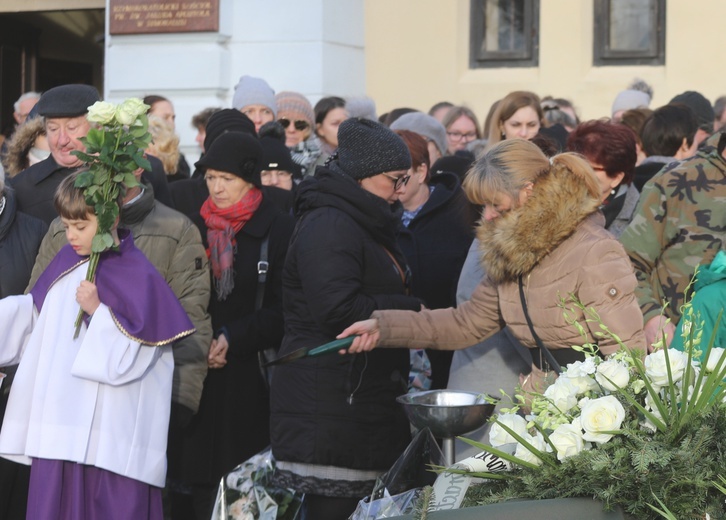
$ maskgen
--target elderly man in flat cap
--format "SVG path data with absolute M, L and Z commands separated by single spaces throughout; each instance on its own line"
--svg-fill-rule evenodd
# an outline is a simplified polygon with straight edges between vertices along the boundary
M 57 187 L 66 176 L 82 165 L 80 159 L 71 153 L 75 150 L 86 151 L 79 138 L 86 136 L 90 127 L 87 116 L 88 107 L 100 100 L 100 95 L 94 87 L 86 85 L 62 85 L 46 91 L 38 101 L 36 109 L 39 115 L 44 117 L 47 136 L 51 154 L 48 158 L 19 173 L 10 183 L 16 192 L 18 210 L 39 218 L 49 224 L 57 216 L 52 201 Z
M 87 119 L 88 108 L 101 98 L 96 88 L 88 85 L 71 84 L 55 87 L 45 92 L 35 106 L 35 111 L 45 119 L 45 127 L 51 154 L 48 158 L 24 170 L 11 180 L 10 185 L 15 188 L 18 210 L 38 218 L 50 224 L 57 215 L 53 203 L 53 197 L 57 187 L 64 178 L 82 165 L 82 161 L 71 152 L 86 150 L 80 139 L 86 136 L 91 126 Z M 166 204 L 171 205 L 171 198 L 162 165 L 156 157 L 149 157 L 153 170 L 145 172 L 142 177 L 151 184 L 155 198 Z

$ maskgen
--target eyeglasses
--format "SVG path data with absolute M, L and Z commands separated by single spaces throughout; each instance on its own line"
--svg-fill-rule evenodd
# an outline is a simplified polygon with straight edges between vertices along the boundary
M 395 191 L 406 185 L 410 179 L 410 175 L 406 174 L 398 177 L 385 173 L 380 174 L 388 178 L 393 182 L 394 187 L 394 191 Z
M 309 128 L 310 126 L 308 122 L 304 120 L 294 120 L 294 128 L 299 131 L 303 131 Z M 288 128 L 292 121 L 286 118 L 281 118 L 277 121 L 286 129 Z
M 477 137 L 475 132 L 464 133 L 458 132 L 448 132 L 447 130 L 447 134 L 451 139 L 453 141 L 459 141 L 463 138 L 469 141 L 473 140 Z

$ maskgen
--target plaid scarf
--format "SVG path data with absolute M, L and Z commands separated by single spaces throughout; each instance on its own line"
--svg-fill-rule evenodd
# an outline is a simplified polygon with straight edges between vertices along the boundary
M 236 241 L 235 236 L 258 208 L 262 200 L 262 192 L 254 186 L 244 195 L 240 201 L 228 208 L 220 209 L 213 203 L 211 197 L 207 199 L 200 210 L 200 214 L 204 220 L 207 227 L 207 238 L 209 246 L 206 252 L 211 261 L 218 301 L 225 300 L 234 287 L 234 274 L 233 267 L 236 248 Z

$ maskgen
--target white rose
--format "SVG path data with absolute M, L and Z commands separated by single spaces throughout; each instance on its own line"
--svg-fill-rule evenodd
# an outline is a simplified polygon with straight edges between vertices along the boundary
M 614 431 L 619 429 L 625 417 L 625 410 L 620 402 L 613 396 L 605 396 L 600 398 L 591 400 L 586 403 L 582 409 L 580 417 L 581 427 L 585 431 L 583 438 L 587 441 L 600 443 L 604 443 L 611 439 L 614 434 L 602 432 Z
M 98 101 L 88 108 L 87 120 L 92 123 L 107 124 L 112 121 L 116 112 L 116 107 L 111 103 L 103 101 Z
M 527 423 L 524 418 L 516 414 L 509 413 L 507 414 L 501 414 L 497 417 L 497 421 L 491 427 L 489 435 L 490 444 L 494 447 L 504 446 L 503 445 L 517 442 L 516 439 L 503 429 L 500 423 L 506 426 L 522 437 L 528 436 L 527 427 Z
M 556 409 L 563 413 L 567 412 L 577 404 L 577 397 L 579 389 L 569 378 L 561 377 L 556 380 L 554 384 L 548 387 L 545 391 L 543 395 L 547 398 L 551 400 Z
M 600 385 L 607 390 L 613 392 L 621 388 L 627 387 L 629 380 L 629 370 L 626 364 L 616 360 L 611 359 L 603 362 L 598 365 L 595 378 Z
M 583 433 L 578 420 L 577 424 L 564 424 L 557 427 L 549 437 L 557 452 L 557 456 L 558 460 L 562 461 L 566 458 L 576 455 L 584 449 L 585 441 L 583 437 Z
M 568 375 L 563 377 L 569 380 L 577 389 L 577 395 L 582 395 L 590 391 L 595 391 L 599 390 L 597 383 L 594 378 L 590 375 L 586 375 L 574 377 Z
M 665 357 L 665 350 L 660 349 L 646 357 L 645 364 L 646 375 L 655 386 L 661 388 L 669 384 L 668 375 L 668 370 Z M 686 354 L 680 351 L 668 349 L 668 355 L 672 377 L 674 383 L 680 380 L 684 373 L 687 364 L 688 358 Z
M 116 118 L 122 125 L 132 125 L 140 115 L 144 114 L 148 110 L 149 106 L 144 104 L 142 100 L 137 98 L 128 98 L 116 108 Z
M 711 372 L 715 371 L 718 364 L 721 359 L 726 351 L 726 349 L 723 348 L 713 347 L 710 352 L 706 364 L 706 371 Z M 721 368 L 723 369 L 723 364 Z
M 542 465 L 542 460 L 533 453 L 526 447 L 518 442 L 514 456 L 526 462 L 538 465 Z M 543 453 L 551 450 L 551 448 L 539 431 L 534 435 L 525 434 L 524 439 L 536 449 Z
M 595 357 L 591 356 L 585 359 L 585 361 L 578 361 L 568 364 L 564 373 L 567 377 L 573 378 L 586 376 L 595 373 L 597 367 L 595 361 Z

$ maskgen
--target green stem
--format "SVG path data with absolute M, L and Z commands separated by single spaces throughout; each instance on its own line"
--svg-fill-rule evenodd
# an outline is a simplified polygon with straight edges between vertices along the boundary
M 89 263 L 88 272 L 87 270 L 86 280 L 91 282 L 95 282 L 95 276 L 97 268 L 100 255 L 99 253 L 92 252 L 90 256 Z M 78 338 L 83 319 L 85 312 L 81 307 L 77 316 L 75 323 L 75 327 L 74 339 Z

